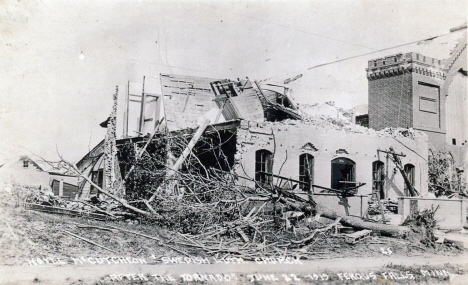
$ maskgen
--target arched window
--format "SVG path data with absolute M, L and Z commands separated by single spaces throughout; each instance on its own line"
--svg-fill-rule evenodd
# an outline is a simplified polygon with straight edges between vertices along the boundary
M 405 165 L 404 166 L 404 171 L 408 178 L 410 182 L 413 187 L 415 186 L 415 166 L 411 164 L 407 164 Z M 405 182 L 404 188 L 405 194 L 406 196 L 410 196 L 409 189 Z
M 272 174 L 272 154 L 270 151 L 266 150 L 258 150 L 257 152 L 256 150 L 255 172 L 255 180 L 261 184 L 267 184 L 271 182 L 272 180 L 272 176 L 266 174 Z
M 299 156 L 299 181 L 304 182 L 306 183 L 310 181 L 311 184 L 313 184 L 314 178 L 314 171 L 313 173 L 314 165 L 314 157 L 310 154 L 304 153 Z M 300 184 L 299 185 L 300 189 L 304 189 L 306 185 Z
M 372 182 L 373 180 L 372 187 L 373 193 L 377 193 L 379 196 L 378 198 L 382 199 L 385 198 L 384 187 L 384 181 L 385 177 L 384 170 L 384 163 L 380 161 L 374 161 L 372 164 Z
M 356 178 L 355 169 L 355 162 L 347 158 L 336 158 L 331 161 L 331 188 L 335 189 L 339 189 L 343 190 L 355 186 L 355 183 L 350 182 L 355 182 Z

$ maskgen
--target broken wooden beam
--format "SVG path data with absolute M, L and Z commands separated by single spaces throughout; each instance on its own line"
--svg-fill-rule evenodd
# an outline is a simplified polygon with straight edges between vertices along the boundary
M 65 233 L 82 240 L 94 245 L 102 248 L 114 253 L 118 253 L 117 251 L 110 249 L 102 245 L 96 243 L 90 240 L 80 236 L 72 233 L 65 230 L 61 230 Z
M 188 156 L 192 151 L 193 148 L 202 135 L 205 130 L 209 124 L 210 122 L 209 120 L 205 120 L 200 126 L 183 152 L 174 165 L 170 168 L 173 172 L 178 171 L 182 164 Z M 170 176 L 172 176 L 171 173 Z

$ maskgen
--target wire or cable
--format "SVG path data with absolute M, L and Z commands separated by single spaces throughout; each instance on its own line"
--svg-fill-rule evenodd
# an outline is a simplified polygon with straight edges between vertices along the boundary
M 327 39 L 347 44 L 364 48 L 372 50 L 376 49 L 372 48 L 358 44 L 338 39 L 323 35 L 314 33 L 304 30 L 298 29 L 285 25 L 272 22 L 262 19 L 250 16 L 230 10 L 224 9 L 220 9 L 222 10 L 230 12 L 228 13 L 239 15 L 248 18 L 274 25 L 288 29 L 308 34 Z M 207 6 L 217 10 L 220 8 L 213 6 L 207 4 L 199 3 L 199 4 Z
M 284 76 L 288 76 L 306 71 L 325 66 L 345 61 L 361 57 L 380 52 L 405 46 L 425 41 L 427 41 L 446 36 L 450 35 L 452 33 L 446 33 L 448 34 L 444 34 L 424 39 L 410 42 L 408 43 L 398 45 L 377 50 L 370 52 L 349 57 L 321 64 L 316 65 L 308 68 L 292 72 L 285 74 L 274 76 L 261 80 L 259 81 L 261 82 L 275 78 Z

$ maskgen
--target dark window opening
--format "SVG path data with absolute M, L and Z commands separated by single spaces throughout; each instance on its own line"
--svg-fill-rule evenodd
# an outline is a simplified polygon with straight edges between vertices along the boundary
M 92 177 L 91 181 L 95 184 L 102 189 L 103 189 L 103 169 L 99 169 L 98 171 L 93 171 L 92 173 Z M 97 189 L 92 185 L 91 184 L 91 189 L 90 194 L 97 194 L 99 193 Z
M 256 150 L 255 171 L 255 180 L 261 184 L 269 184 L 272 180 L 272 176 L 271 176 L 267 174 L 272 174 L 272 154 L 270 151 L 266 150 L 258 150 L 257 152 Z
M 452 138 L 452 144 L 455 145 L 456 145 L 456 139 L 454 138 Z
M 29 166 L 29 161 L 25 160 L 23 162 L 23 168 L 28 168 Z
M 394 58 L 394 62 L 397 62 L 397 58 Z
M 380 161 L 374 161 L 372 165 L 372 181 L 373 179 L 372 187 L 373 193 L 377 193 L 379 199 L 383 199 L 385 198 L 384 187 L 385 174 L 384 173 L 384 163 Z
M 314 157 L 310 154 L 301 154 L 299 158 L 299 181 L 307 183 L 313 184 L 314 177 L 313 173 L 314 163 Z M 299 184 L 299 188 L 301 189 L 305 189 L 307 185 Z
M 340 190 L 344 190 L 355 186 L 356 177 L 355 168 L 355 162 L 347 158 L 337 158 L 331 161 L 331 188 Z
M 413 187 L 415 186 L 415 169 L 414 165 L 410 164 L 406 164 L 404 167 L 404 171 L 408 178 L 408 179 Z M 405 182 L 404 191 L 406 196 L 410 196 L 408 187 Z

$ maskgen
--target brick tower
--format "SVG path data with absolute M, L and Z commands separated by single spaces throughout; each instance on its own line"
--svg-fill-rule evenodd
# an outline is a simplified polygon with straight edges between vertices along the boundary
M 445 144 L 445 98 L 441 92 L 446 73 L 442 62 L 434 58 L 427 57 L 417 53 L 408 53 L 389 56 L 368 61 L 367 75 L 368 81 L 369 127 L 378 130 L 388 127 L 394 127 L 413 128 L 427 133 L 430 144 L 436 148 L 443 148 Z

